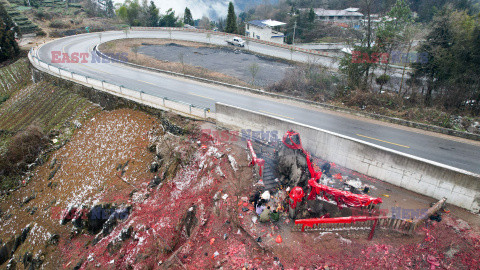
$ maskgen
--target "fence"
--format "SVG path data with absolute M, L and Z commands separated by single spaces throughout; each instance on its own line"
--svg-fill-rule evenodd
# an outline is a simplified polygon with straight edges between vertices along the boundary
M 50 74 L 68 80 L 109 93 L 113 95 L 127 99 L 145 105 L 158 109 L 175 112 L 187 116 L 202 119 L 214 118 L 213 113 L 208 108 L 173 99 L 166 97 L 160 97 L 147 94 L 141 90 L 135 90 L 101 80 L 96 79 L 69 71 L 60 67 L 51 65 L 41 60 L 36 56 L 38 49 L 33 47 L 29 52 L 28 57 L 33 66 Z
M 377 220 L 378 224 L 375 226 L 379 229 L 383 229 L 387 230 L 394 231 L 404 234 L 411 234 L 416 227 L 414 222 L 410 220 L 406 220 L 393 218 L 383 217 L 369 217 L 369 219 L 361 219 L 361 217 L 357 220 L 353 217 L 351 218 L 354 219 L 348 222 L 344 221 L 336 223 L 325 223 L 319 222 L 323 219 L 318 219 L 318 223 L 310 220 L 296 220 L 295 225 L 292 230 L 295 231 L 306 231 L 304 232 L 313 231 L 320 231 L 325 232 L 340 231 L 371 230 Z
M 323 218 L 303 219 L 295 220 L 295 225 L 292 229 L 292 231 L 322 231 L 326 232 L 337 231 L 366 230 L 371 230 L 371 234 L 369 237 L 370 240 L 374 232 L 375 228 L 383 229 L 398 232 L 404 234 L 411 234 L 429 218 L 429 217 L 442 210 L 446 202 L 446 198 L 442 198 L 422 215 L 414 220 L 403 219 L 399 219 L 395 217 L 377 216 L 357 216 L 333 218 Z

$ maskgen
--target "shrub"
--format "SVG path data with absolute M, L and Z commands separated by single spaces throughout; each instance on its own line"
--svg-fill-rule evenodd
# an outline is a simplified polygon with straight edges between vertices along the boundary
M 8 100 L 9 96 L 10 95 L 0 95 L 0 104 L 1 104 L 7 100 Z
M 399 96 L 394 94 L 386 93 L 382 94 L 378 93 L 364 92 L 366 91 L 357 90 L 355 91 L 351 91 L 350 94 L 343 97 L 343 101 L 345 105 L 353 107 L 359 107 L 363 109 L 372 108 L 370 109 L 380 108 L 397 109 L 402 108 L 404 104 L 403 99 Z
M 17 133 L 10 141 L 5 152 L 0 161 L 0 175 L 9 175 L 20 172 L 26 168 L 26 164 L 34 162 L 36 158 L 48 141 L 41 128 L 36 124 L 31 124 L 23 131 Z
M 45 12 L 45 11 L 41 9 L 35 12 L 35 17 L 39 18 L 37 19 L 46 20 L 50 20 L 54 17 L 53 16 L 51 13 L 47 12 Z
M 282 80 L 267 87 L 268 90 L 312 99 L 315 101 L 325 101 L 331 98 L 335 93 L 340 80 L 340 79 L 334 76 L 325 69 L 317 65 L 311 64 L 306 64 L 287 71 L 283 79 Z
M 36 32 L 36 36 L 42 37 L 46 36 L 46 32 L 42 30 Z
M 49 26 L 53 28 L 68 28 L 69 26 L 68 24 L 60 20 L 54 20 L 56 21 L 52 21 Z

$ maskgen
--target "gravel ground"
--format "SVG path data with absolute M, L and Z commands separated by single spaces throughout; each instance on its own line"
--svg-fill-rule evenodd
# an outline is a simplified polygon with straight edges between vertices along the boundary
M 281 80 L 288 69 L 292 68 L 290 64 L 279 62 L 270 58 L 255 55 L 244 50 L 240 50 L 228 47 L 217 47 L 213 48 L 205 47 L 189 47 L 171 43 L 166 45 L 146 45 L 139 48 L 138 52 L 155 58 L 159 60 L 164 60 L 172 62 L 180 62 L 181 55 L 183 55 L 184 63 L 189 65 L 198 66 L 214 71 L 238 78 L 247 82 L 252 82 L 252 77 L 250 68 L 254 62 L 259 68 L 255 80 L 255 84 L 262 87 Z

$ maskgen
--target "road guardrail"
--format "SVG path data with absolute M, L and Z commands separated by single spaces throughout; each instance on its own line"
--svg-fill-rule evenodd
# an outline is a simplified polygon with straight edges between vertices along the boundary
M 40 70 L 63 79 L 79 83 L 86 86 L 95 88 L 95 89 L 112 94 L 119 97 L 125 98 L 150 107 L 167 111 L 172 111 L 191 117 L 202 119 L 214 118 L 212 111 L 208 108 L 166 97 L 159 97 L 148 94 L 141 90 L 130 89 L 123 86 L 79 74 L 57 66 L 51 65 L 39 59 L 37 55 L 38 49 L 32 47 L 28 54 L 28 57 L 33 66 Z

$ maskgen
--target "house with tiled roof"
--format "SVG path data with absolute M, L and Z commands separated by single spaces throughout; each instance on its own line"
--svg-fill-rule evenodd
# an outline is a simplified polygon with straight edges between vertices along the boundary
M 363 13 L 358 12 L 360 8 L 349 8 L 342 10 L 330 10 L 319 8 L 313 10 L 314 11 L 318 20 L 336 24 L 342 24 L 346 25 L 350 27 L 359 27 L 361 24 L 364 17 Z

